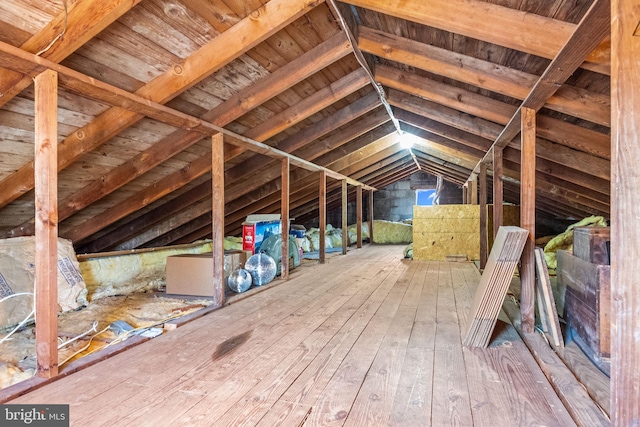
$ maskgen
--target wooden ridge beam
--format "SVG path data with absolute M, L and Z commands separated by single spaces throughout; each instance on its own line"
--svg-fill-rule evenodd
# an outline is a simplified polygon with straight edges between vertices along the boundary
M 493 4 L 475 0 L 432 0 L 425 2 L 418 0 L 409 1 L 399 0 L 344 0 L 343 2 L 420 24 L 441 29 L 446 31 L 550 59 L 555 58 L 575 30 L 577 25 Z M 603 43 L 588 57 L 581 67 L 605 74 L 610 74 L 610 64 L 609 47 Z
M 329 9 L 336 18 L 343 31 L 349 40 L 353 53 L 360 66 L 366 71 L 370 82 L 389 117 L 398 132 L 400 132 L 399 124 L 397 120 L 394 116 L 391 107 L 387 101 L 383 89 L 378 85 L 372 72 L 363 54 L 359 48 L 357 40 L 352 31 L 352 29 L 348 24 L 336 3 L 335 0 L 328 0 Z M 354 30 L 357 31 L 357 22 L 353 20 L 350 22 L 354 25 Z
M 444 49 L 366 27 L 359 27 L 359 45 L 362 50 L 383 58 L 404 64 L 517 99 L 524 100 L 538 81 L 539 76 Z M 545 103 L 546 108 L 606 126 L 610 126 L 610 96 L 599 94 L 564 84 Z
M 610 32 L 610 0 L 595 0 L 566 43 L 554 58 L 521 105 L 511 118 L 501 133 L 494 142 L 493 147 L 505 147 L 520 131 L 522 110 L 526 107 L 537 112 L 544 106 L 547 101 L 572 74 L 595 48 Z M 489 151 L 482 161 L 485 162 L 490 161 Z M 479 165 L 473 171 L 479 170 Z

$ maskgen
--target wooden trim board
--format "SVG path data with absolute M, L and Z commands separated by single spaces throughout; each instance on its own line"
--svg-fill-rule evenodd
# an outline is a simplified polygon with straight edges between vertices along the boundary
M 537 279 L 536 296 L 538 304 L 538 308 L 544 333 L 549 333 L 552 337 L 554 346 L 559 347 L 564 347 L 564 344 L 559 322 L 557 310 L 552 290 L 548 271 L 544 255 L 544 250 L 541 248 L 535 248 L 536 275 Z

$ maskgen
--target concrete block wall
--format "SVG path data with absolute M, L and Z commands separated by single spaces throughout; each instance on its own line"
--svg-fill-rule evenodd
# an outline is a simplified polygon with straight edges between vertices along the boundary
M 374 192 L 374 218 L 379 219 L 393 221 L 401 221 L 407 219 L 413 218 L 413 207 L 416 201 L 416 191 L 411 189 L 411 183 L 409 179 L 405 179 Z

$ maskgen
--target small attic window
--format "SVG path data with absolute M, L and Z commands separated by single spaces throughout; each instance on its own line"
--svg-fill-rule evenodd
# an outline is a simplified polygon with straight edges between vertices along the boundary
M 436 189 L 422 189 L 420 190 L 416 190 L 416 205 L 421 206 L 432 206 L 436 195 Z

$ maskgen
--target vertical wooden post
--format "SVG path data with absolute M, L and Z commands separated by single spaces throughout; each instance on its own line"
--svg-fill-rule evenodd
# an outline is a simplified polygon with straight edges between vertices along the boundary
M 369 190 L 369 225 L 368 223 L 369 228 L 370 244 L 374 244 L 374 228 L 373 230 L 374 222 L 374 192 L 373 190 Z
M 357 248 L 362 248 L 362 196 L 363 198 L 362 191 L 362 186 L 356 186 L 356 225 L 357 243 L 356 241 Z
M 281 278 L 287 280 L 289 276 L 289 220 L 290 173 L 290 159 L 287 157 L 282 160 L 281 183 L 281 212 L 282 234 L 282 248 L 281 271 Z
M 213 268 L 213 305 L 218 307 L 224 305 L 225 295 L 224 270 L 224 144 L 222 132 L 212 135 L 212 234 Z
M 613 315 L 611 331 L 611 419 L 613 426 L 640 426 L 640 371 L 637 366 L 640 359 L 640 248 L 640 172 L 637 165 L 640 161 L 640 106 L 638 102 L 640 98 L 640 27 L 640 11 L 637 0 L 612 0 L 611 53 L 612 124 L 611 171 L 611 311 Z
M 34 156 L 35 180 L 35 279 L 36 283 L 35 290 L 37 377 L 52 378 L 58 374 L 58 356 L 57 323 L 58 301 L 57 271 L 58 204 L 57 189 L 58 180 L 57 149 L 57 112 L 58 76 L 55 71 L 48 70 L 35 77 L 35 152 Z
M 487 233 L 488 229 L 487 218 L 487 164 L 483 162 L 480 166 L 479 182 L 480 196 L 479 202 L 480 216 L 480 269 L 484 269 L 487 261 L 488 253 L 488 238 Z
M 461 187 L 462 189 L 462 202 L 464 205 L 468 204 L 468 188 L 466 183 Z
M 520 217 L 521 227 L 529 231 L 529 235 L 522 254 L 520 271 L 521 289 L 521 308 L 522 328 L 524 332 L 534 333 L 535 310 L 534 312 L 535 278 L 535 187 L 536 151 L 536 111 L 530 108 L 522 107 L 521 150 L 521 200 Z
M 326 171 L 320 171 L 319 188 L 319 259 L 319 263 L 325 263 L 326 243 L 326 199 L 327 195 L 326 190 Z
M 503 171 L 503 152 L 502 148 L 494 147 L 493 152 L 493 234 L 494 240 L 499 228 L 503 223 L 503 183 L 502 179 Z
M 470 182 L 469 189 L 470 187 L 470 204 L 475 205 L 479 204 L 478 203 L 478 176 L 477 174 L 473 174 L 471 179 Z
M 347 182 L 344 178 L 341 183 L 342 201 L 342 210 L 341 214 L 342 222 L 342 254 L 345 255 L 347 254 L 347 250 L 350 240 L 349 241 L 348 231 L 347 204 L 348 206 L 347 191 Z

